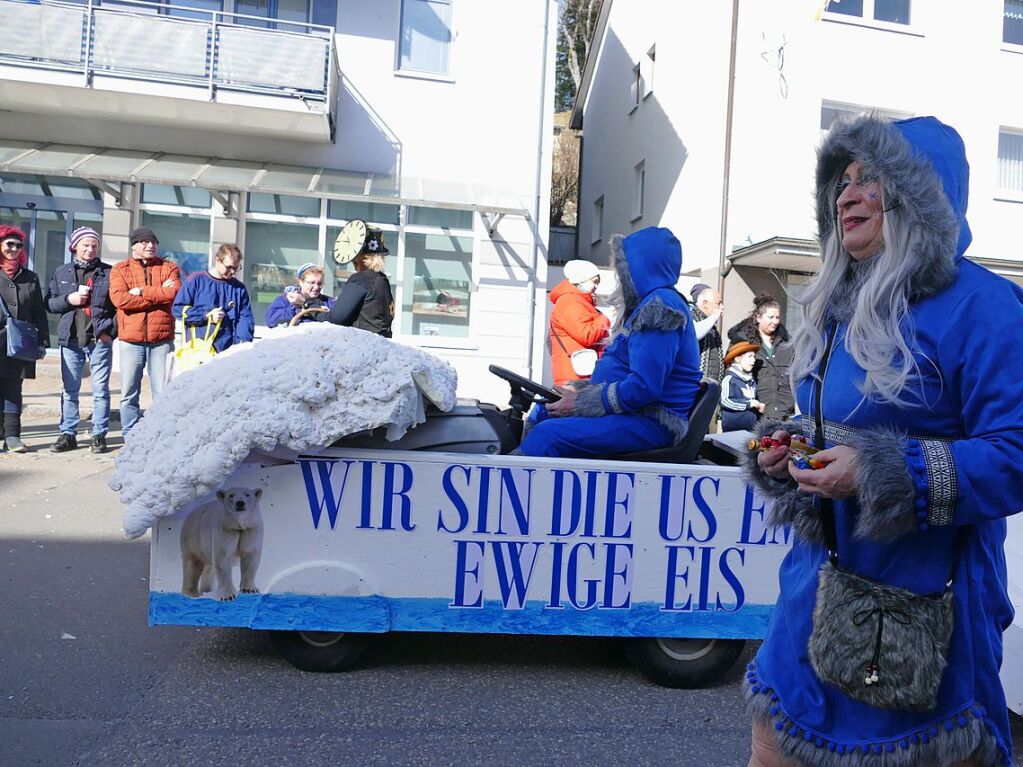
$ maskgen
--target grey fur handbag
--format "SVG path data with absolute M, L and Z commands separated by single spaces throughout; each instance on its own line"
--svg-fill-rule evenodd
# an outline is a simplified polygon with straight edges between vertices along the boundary
M 828 561 L 820 568 L 808 657 L 819 679 L 837 687 L 850 697 L 875 707 L 905 710 L 932 710 L 937 704 L 937 693 L 946 665 L 953 624 L 953 600 L 950 585 L 940 594 L 921 595 L 869 579 L 843 569 L 834 561 Z
M 953 629 L 953 607 L 952 580 L 965 539 L 966 528 L 961 528 L 957 539 L 956 554 L 943 591 L 935 594 L 922 595 L 861 576 L 840 566 L 834 509 L 831 499 L 820 498 L 821 522 L 830 559 L 820 567 L 808 654 L 811 665 L 819 679 L 835 686 L 851 698 L 879 708 L 926 711 L 936 708 L 938 691 L 945 668 Z M 815 440 L 818 446 L 824 447 L 821 381 L 826 371 L 835 335 L 833 330 L 829 336 L 816 387 Z

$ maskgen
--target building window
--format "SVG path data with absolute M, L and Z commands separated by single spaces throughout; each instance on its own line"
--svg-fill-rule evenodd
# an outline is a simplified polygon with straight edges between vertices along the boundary
M 830 0 L 826 8 L 829 13 L 856 17 L 894 24 L 910 25 L 910 0 Z
M 999 134 L 997 173 L 998 189 L 1018 194 L 1023 194 L 1023 133 L 1014 133 L 1002 131 Z
M 1005 0 L 1004 5 L 1003 32 L 1003 42 L 1018 45 L 1023 45 L 1023 0 Z
M 642 161 L 634 167 L 634 186 L 633 193 L 632 222 L 642 218 L 644 211 L 645 185 L 645 161 Z
M 630 91 L 630 104 L 629 109 L 630 113 L 638 108 L 643 94 L 643 81 L 642 68 L 641 64 L 637 64 L 632 68 L 632 73 Z
M 268 21 L 260 21 L 250 18 L 235 18 L 236 23 L 251 26 L 292 31 L 301 31 L 302 27 L 297 27 L 293 24 L 283 24 L 279 25 L 274 21 L 291 22 L 301 25 L 309 22 L 311 16 L 309 0 L 235 0 L 234 8 L 235 14 L 258 17 Z
M 449 75 L 450 48 L 452 39 L 451 13 L 452 0 L 402 0 L 401 7 L 399 69 L 441 75 Z
M 604 196 L 602 195 L 593 202 L 593 217 L 591 227 L 591 243 L 599 242 L 603 237 L 604 201 Z
M 820 127 L 822 131 L 827 131 L 837 119 L 841 117 L 845 119 L 863 114 L 873 114 L 891 120 L 899 120 L 911 117 L 912 113 L 874 107 L 849 105 L 833 102 L 822 102 L 820 117 Z
M 405 236 L 402 313 L 402 334 L 431 337 L 465 338 L 469 336 L 473 241 L 471 237 L 407 232 Z
M 206 190 L 193 187 L 144 184 L 141 193 L 139 225 L 151 228 L 158 237 L 160 255 L 177 263 L 183 276 L 209 269 L 211 236 L 212 198 Z
M 656 46 L 652 46 L 647 53 L 647 57 L 645 63 L 645 71 L 641 72 L 642 76 L 643 94 L 644 99 L 653 92 L 654 82 L 654 76 L 656 56 Z

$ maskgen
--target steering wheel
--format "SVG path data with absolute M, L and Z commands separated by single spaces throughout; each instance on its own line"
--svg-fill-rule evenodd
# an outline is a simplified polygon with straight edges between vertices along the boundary
M 560 400 L 562 395 L 552 389 L 530 380 L 502 367 L 494 365 L 489 365 L 489 371 L 509 383 L 512 388 L 513 399 L 517 390 L 525 391 L 534 396 L 537 400 L 546 404 Z
M 303 318 L 319 313 L 324 312 L 329 313 L 330 309 L 323 307 L 309 307 L 311 308 L 304 309 L 298 312 L 288 323 L 290 328 L 299 324 Z

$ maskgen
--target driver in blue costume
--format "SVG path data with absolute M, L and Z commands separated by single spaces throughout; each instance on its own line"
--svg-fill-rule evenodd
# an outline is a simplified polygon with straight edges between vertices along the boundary
M 688 415 L 698 393 L 701 377 L 699 348 L 689 308 L 684 298 L 674 288 L 682 268 L 681 244 L 668 229 L 648 227 L 623 238 L 617 235 L 610 239 L 619 286 L 618 319 L 612 331 L 613 338 L 588 381 L 573 381 L 568 388 L 561 388 L 562 399 L 547 406 L 518 449 L 522 455 L 553 457 L 598 457 L 661 448 L 680 443 L 687 433 Z

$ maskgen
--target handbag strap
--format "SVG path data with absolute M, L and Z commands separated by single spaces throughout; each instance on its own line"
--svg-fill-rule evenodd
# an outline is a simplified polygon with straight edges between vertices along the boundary
M 560 334 L 556 332 L 555 325 L 552 317 L 551 326 L 551 330 L 555 332 L 553 332 L 554 337 L 557 341 L 562 350 L 566 355 L 570 357 L 571 355 L 568 351 L 562 339 Z
M 837 325 L 833 325 L 828 332 L 824 355 L 818 369 L 820 373 L 816 382 L 815 399 L 815 444 L 820 450 L 825 448 L 823 421 L 823 385 L 837 332 Z M 820 497 L 819 500 L 823 532 L 830 562 L 836 568 L 839 564 L 837 532 L 833 499 Z M 946 582 L 946 590 L 951 587 L 952 581 L 963 552 L 968 534 L 969 526 L 960 526 L 956 538 L 955 553 Z

